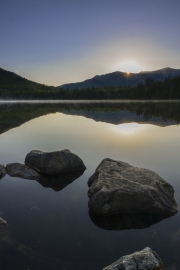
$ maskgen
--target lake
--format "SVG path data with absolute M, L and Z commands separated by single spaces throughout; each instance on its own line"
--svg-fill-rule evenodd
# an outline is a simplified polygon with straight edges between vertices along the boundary
M 179 214 L 169 218 L 156 218 L 136 215 L 129 217 L 122 215 L 118 217 L 103 219 L 89 212 L 87 192 L 88 188 L 87 181 L 104 157 L 126 162 L 134 166 L 150 169 L 158 174 L 174 187 L 176 200 L 180 204 L 180 102 L 144 102 L 96 101 L 88 102 L 68 101 L 44 102 L 0 102 L 0 165 L 15 162 L 23 163 L 28 152 L 32 150 L 53 151 L 68 149 L 80 156 L 88 168 L 81 176 L 77 175 L 69 183 L 60 186 L 56 183 L 47 183 L 11 177 L 7 175 L 0 180 L 0 215 L 9 225 L 0 229 L 0 269 L 5 270 L 71 270 L 93 270 L 99 270 L 115 261 L 124 255 L 130 254 L 148 246 L 157 252 L 163 261 L 165 269 L 180 270 L 180 251 L 173 239 L 174 234 L 180 229 L 180 218 Z

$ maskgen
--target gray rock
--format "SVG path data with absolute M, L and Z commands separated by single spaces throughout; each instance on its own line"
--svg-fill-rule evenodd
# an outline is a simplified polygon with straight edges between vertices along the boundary
M 118 213 L 152 213 L 163 214 L 171 216 L 178 212 L 177 204 L 174 195 L 174 190 L 172 186 L 155 173 L 149 170 L 135 167 L 123 162 L 110 159 L 104 159 L 93 174 L 88 181 L 89 188 L 88 192 L 89 200 L 89 206 L 90 210 L 98 214 L 107 215 Z
M 11 163 L 6 165 L 7 174 L 11 176 L 12 177 L 17 177 L 26 179 L 35 180 L 39 180 L 41 176 L 40 175 L 39 173 L 38 173 L 34 170 L 23 164 L 17 163 Z
M 0 219 L 0 227 L 8 224 L 7 223 L 7 222 L 1 218 Z
M 4 176 L 6 175 L 6 170 L 5 166 L 0 164 L 0 179 Z
M 157 253 L 153 251 L 148 247 L 141 251 L 133 253 L 133 254 L 121 257 L 119 260 L 112 264 L 102 269 L 105 270 L 163 270 L 164 268 L 163 264 L 160 258 L 157 254 Z
M 50 175 L 67 172 L 76 171 L 82 171 L 86 169 L 86 167 L 81 159 L 75 154 L 68 150 L 64 150 L 53 152 L 44 152 L 36 150 L 34 150 L 27 154 L 27 155 L 25 159 L 25 164 L 28 166 L 32 168 L 39 173 Z

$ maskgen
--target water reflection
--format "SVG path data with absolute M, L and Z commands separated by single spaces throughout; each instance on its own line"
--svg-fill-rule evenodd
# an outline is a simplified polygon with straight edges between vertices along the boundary
M 92 120 L 99 121 L 109 123 L 117 125 L 118 124 L 134 122 L 141 123 L 148 123 L 157 125 L 161 126 L 165 126 L 180 123 L 180 102 L 114 102 L 110 102 L 105 102 L 70 102 L 56 103 L 58 102 L 44 103 L 0 103 L 0 134 L 5 132 L 12 128 L 17 127 L 30 120 L 38 117 L 52 113 L 61 112 L 65 114 L 84 116 L 84 117 L 94 119 Z
M 164 219 L 169 217 L 170 216 L 159 214 L 140 214 L 136 213 L 126 214 L 119 214 L 108 216 L 103 216 L 97 215 L 90 211 L 89 210 L 89 215 L 93 223 L 98 227 L 105 230 L 123 230 L 138 229 L 142 229 L 150 227 L 150 226 L 159 222 Z
M 174 259 L 176 263 L 176 268 L 174 269 L 178 269 L 176 270 L 180 269 L 180 258 L 179 254 L 180 246 L 180 228 L 179 230 L 172 234 L 172 235 L 171 239 L 170 244 Z
M 114 103 L 100 103 L 90 104 L 86 103 L 56 104 L 17 104 L 0 106 L 0 132 L 10 131 L 0 135 L 0 164 L 18 162 L 23 163 L 27 153 L 34 149 L 40 149 L 47 152 L 65 149 L 69 149 L 73 152 L 78 154 L 87 165 L 87 169 L 82 176 L 63 189 L 64 181 L 60 182 L 50 179 L 44 181 L 40 184 L 36 181 L 28 181 L 18 178 L 12 178 L 7 175 L 0 181 L 0 216 L 8 222 L 7 230 L 5 235 L 0 236 L 0 269 L 7 270 L 11 269 L 16 270 L 32 269 L 55 270 L 64 269 L 73 270 L 77 269 L 100 270 L 122 256 L 149 246 L 159 254 L 163 261 L 166 268 L 173 270 L 171 266 L 178 262 L 179 246 L 173 243 L 174 249 L 170 242 L 173 235 L 180 227 L 180 214 L 170 218 L 158 217 L 121 217 L 121 223 L 118 218 L 112 222 L 106 220 L 100 221 L 94 216 L 90 218 L 88 212 L 87 181 L 94 172 L 100 162 L 106 157 L 123 161 L 135 166 L 149 169 L 157 173 L 174 187 L 176 199 L 180 204 L 180 187 L 179 182 L 180 168 L 179 164 L 180 142 L 180 126 L 170 126 L 162 128 L 156 126 L 132 124 L 131 122 L 146 123 L 152 123 L 162 126 L 180 123 L 179 103 L 118 103 L 114 101 Z M 121 123 L 131 123 L 124 125 L 115 125 Z M 34 118 L 34 120 L 22 125 L 22 124 Z M 136 231 L 132 228 L 142 228 Z M 54 190 L 62 190 L 55 193 Z M 21 127 L 12 129 L 21 125 Z
M 39 182 L 43 187 L 47 188 L 51 188 L 55 191 L 59 191 L 63 189 L 77 179 L 85 172 L 83 171 L 79 171 L 75 172 L 72 172 L 68 173 L 58 174 L 51 176 L 44 176 L 40 178 L 37 182 Z

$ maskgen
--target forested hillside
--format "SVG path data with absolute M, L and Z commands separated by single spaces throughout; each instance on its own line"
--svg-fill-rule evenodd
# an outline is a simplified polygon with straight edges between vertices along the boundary
M 156 99 L 180 99 L 180 76 L 173 78 L 167 78 L 163 81 L 154 81 L 150 78 L 147 78 L 144 84 L 140 83 L 134 87 L 109 87 L 82 89 L 78 89 L 65 91 L 61 94 L 64 99 L 72 98 L 70 99 L 151 99 L 149 100 Z
M 126 87 L 102 87 L 96 88 L 76 89 L 72 90 L 60 89 L 52 86 L 48 86 L 32 82 L 17 75 L 11 72 L 0 69 L 0 98 L 5 100 L 12 99 L 59 99 L 76 100 L 109 99 L 170 99 L 180 99 L 180 76 L 171 78 L 167 78 L 162 81 L 155 81 L 151 78 L 147 78 L 144 83 L 140 83 L 136 86 Z
M 28 99 L 34 98 L 37 99 L 39 98 L 40 100 L 43 95 L 43 98 L 49 98 L 48 94 L 52 95 L 53 91 L 56 92 L 57 89 L 55 87 L 43 85 L 43 84 L 36 83 L 32 81 L 26 79 L 12 72 L 4 70 L 5 69 L 0 68 L 0 98 L 3 99 L 23 99 L 21 98 Z

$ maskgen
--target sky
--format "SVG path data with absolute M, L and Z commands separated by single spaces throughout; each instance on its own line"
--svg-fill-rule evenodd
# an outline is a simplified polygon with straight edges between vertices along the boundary
M 90 0 L 0 0 L 0 67 L 16 73 L 21 76 L 40 83 L 57 86 L 66 83 L 82 81 L 91 77 L 116 71 L 131 72 L 135 72 L 155 70 L 166 67 L 180 68 L 180 0 Z

